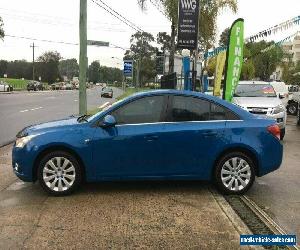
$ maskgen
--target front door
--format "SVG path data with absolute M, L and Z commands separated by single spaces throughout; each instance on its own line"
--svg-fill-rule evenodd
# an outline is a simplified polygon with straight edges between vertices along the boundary
M 93 157 L 97 175 L 97 179 L 111 178 L 135 178 L 147 176 L 156 176 L 160 174 L 163 152 L 161 145 L 161 141 L 165 126 L 163 122 L 166 110 L 167 97 L 160 95 L 148 96 L 133 101 L 109 113 L 115 117 L 117 123 L 116 127 L 106 128 L 97 127 L 93 142 Z

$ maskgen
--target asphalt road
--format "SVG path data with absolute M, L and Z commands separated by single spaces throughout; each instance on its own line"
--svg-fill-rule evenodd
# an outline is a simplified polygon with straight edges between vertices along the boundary
M 300 126 L 296 126 L 296 118 L 290 115 L 287 120 L 286 135 L 283 142 L 284 146 L 284 156 L 282 165 L 279 169 L 263 177 L 257 178 L 252 188 L 248 191 L 247 196 L 249 197 L 288 233 L 295 234 L 300 238 Z
M 60 91 L 16 92 L 10 94 L 0 93 L 0 145 L 14 139 L 17 132 L 26 126 L 52 120 L 64 118 L 74 114 L 78 114 L 78 90 L 62 90 Z M 111 102 L 122 93 L 122 90 L 114 88 L 114 97 L 113 99 L 100 97 L 100 88 L 96 86 L 95 88 L 87 90 L 87 99 L 88 109 L 93 109 L 100 106 L 107 101 Z

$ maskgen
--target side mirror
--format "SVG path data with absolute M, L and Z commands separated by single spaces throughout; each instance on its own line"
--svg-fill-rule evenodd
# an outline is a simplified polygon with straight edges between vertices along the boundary
M 283 99 L 284 97 L 284 95 L 280 94 L 279 95 L 279 99 Z
M 114 127 L 116 124 L 117 123 L 114 117 L 115 116 L 110 115 L 106 115 L 100 125 L 101 127 L 105 128 Z

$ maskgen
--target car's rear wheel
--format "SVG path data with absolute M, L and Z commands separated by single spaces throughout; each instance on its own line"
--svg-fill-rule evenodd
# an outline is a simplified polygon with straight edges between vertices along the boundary
M 288 114 L 293 115 L 297 115 L 298 109 L 298 104 L 293 102 L 293 103 L 288 104 L 287 109 Z
M 81 182 L 82 176 L 81 169 L 79 164 L 75 157 L 70 154 L 66 152 L 60 151 L 57 151 L 49 153 L 42 158 L 38 167 L 38 176 L 39 182 L 43 189 L 50 194 L 58 196 L 62 195 L 66 195 L 71 193 L 78 187 Z
M 246 192 L 252 185 L 254 181 L 255 177 L 254 164 L 251 158 L 247 155 L 241 152 L 232 152 L 225 155 L 220 159 L 216 165 L 215 170 L 215 182 L 218 188 L 222 193 L 229 194 L 242 194 Z

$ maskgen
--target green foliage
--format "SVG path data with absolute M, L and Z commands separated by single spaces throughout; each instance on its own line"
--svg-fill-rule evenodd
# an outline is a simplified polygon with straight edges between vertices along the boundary
M 155 61 L 153 57 L 157 49 L 152 44 L 155 40 L 152 34 L 145 32 L 137 32 L 131 36 L 130 43 L 131 43 L 130 50 L 125 51 L 124 59 L 133 59 L 135 62 L 134 67 L 134 71 L 136 70 L 137 64 L 139 64 L 140 78 L 140 84 L 143 86 L 145 83 L 153 80 L 156 74 L 155 69 Z
M 0 77 L 4 77 L 4 73 L 5 74 L 7 73 L 8 61 L 4 60 L 0 60 Z
M 14 61 L 8 62 L 7 64 L 6 71 L 4 68 L 3 70 L 6 75 L 11 78 L 15 78 L 20 79 L 20 78 L 31 79 L 32 75 L 32 64 L 24 60 L 16 60 Z M 5 65 L 5 63 L 2 64 Z M 1 76 L 3 76 L 2 74 Z M 1 70 L 2 72 L 2 69 Z
M 58 67 L 61 77 L 66 76 L 70 81 L 73 77 L 77 77 L 79 74 L 79 66 L 76 59 L 74 58 L 71 59 L 61 60 L 59 63 Z
M 2 18 L 0 16 L 0 39 L 3 39 L 5 35 L 4 29 L 3 26 L 4 26 Z
M 244 46 L 249 50 L 250 54 L 250 58 L 252 59 L 255 70 L 255 76 L 260 78 L 262 80 L 269 80 L 270 75 L 275 71 L 277 65 L 281 63 L 283 57 L 283 53 L 282 48 L 278 46 L 274 46 L 274 48 L 262 53 L 261 51 L 266 48 L 274 44 L 274 42 L 273 42 L 259 41 L 261 42 L 253 43 L 249 43 Z
M 111 83 L 118 82 L 116 83 L 121 83 L 123 79 L 123 71 L 118 68 L 102 66 L 100 66 L 100 82 Z
M 283 73 L 282 78 L 285 83 L 293 85 L 300 85 L 300 62 L 299 60 L 296 64 L 289 62 L 291 63 L 285 63 L 282 65 L 283 69 Z
M 227 47 L 228 45 L 228 40 L 229 36 L 230 28 L 225 28 L 227 29 L 223 29 L 225 30 L 221 33 L 219 41 L 219 46 L 223 47 Z
M 157 35 L 157 42 L 161 47 L 160 46 L 161 51 L 165 52 L 166 51 L 170 51 L 171 49 L 171 36 L 166 33 L 167 32 L 159 32 Z
M 59 60 L 61 59 L 61 55 L 56 51 L 49 51 L 42 54 L 42 55 L 37 58 L 36 69 L 36 78 L 41 77 L 43 81 L 47 82 L 50 84 L 54 83 L 56 81 L 60 80 L 59 69 L 58 71 Z
M 255 67 L 252 60 L 246 60 L 248 61 L 244 62 L 242 67 L 240 80 L 252 80 L 255 76 Z
M 100 63 L 97 61 L 93 61 L 90 65 L 88 69 L 88 75 L 89 81 L 92 81 L 90 82 L 96 83 L 100 81 Z

